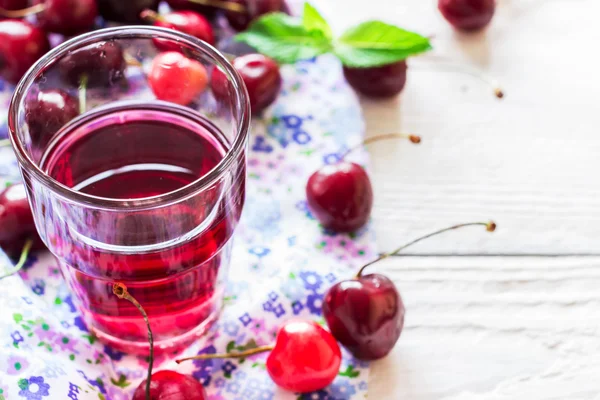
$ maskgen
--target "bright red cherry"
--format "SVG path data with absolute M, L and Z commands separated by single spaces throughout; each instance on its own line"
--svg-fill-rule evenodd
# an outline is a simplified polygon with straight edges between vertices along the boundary
M 323 314 L 334 337 L 358 359 L 369 360 L 374 360 L 384 357 L 391 351 L 401 334 L 404 324 L 405 308 L 401 297 L 394 283 L 388 278 L 380 274 L 369 274 L 350 280 L 340 282 L 336 284 L 326 293 L 323 304 Z
M 320 390 L 332 383 L 338 373 L 341 362 L 341 352 L 338 344 L 333 336 L 314 321 L 298 320 L 292 320 L 285 323 L 278 332 L 275 345 L 267 359 L 266 364 L 267 371 L 274 382 L 279 386 L 290 391 L 304 393 Z
M 51 48 L 45 32 L 26 21 L 22 20 L 5 20 L 0 22 L 0 78 L 1 78 L 15 85 L 30 67 Z
M 168 5 L 174 10 L 190 10 L 198 12 L 209 18 L 213 17 L 219 9 L 214 7 L 196 3 L 190 0 L 167 0 Z
M 26 195 L 25 187 L 21 184 L 14 184 L 0 192 L 0 247 L 9 254 L 14 255 L 18 254 L 27 240 L 31 238 L 34 242 L 34 247 L 39 248 L 43 246 L 42 242 L 37 233 L 33 217 Z
M 155 26 L 174 29 L 188 34 L 204 41 L 212 45 L 215 43 L 214 33 L 209 21 L 202 15 L 193 11 L 177 11 L 169 13 L 163 15 L 159 15 L 151 10 L 144 10 L 141 15 L 143 19 L 153 22 Z M 154 39 L 154 43 L 157 48 L 162 51 L 174 50 L 177 51 L 180 47 L 174 43 L 158 39 Z
M 44 4 L 45 8 L 37 16 L 38 23 L 41 28 L 47 31 L 61 34 L 67 36 L 75 35 L 89 30 L 94 26 L 95 20 L 98 15 L 96 0 L 34 0 L 34 4 Z
M 231 27 L 237 31 L 242 31 L 248 28 L 248 27 L 252 21 L 261 16 L 268 13 L 281 11 L 283 7 L 283 0 L 231 0 L 231 2 L 240 4 L 245 8 L 245 12 L 231 11 L 226 11 L 225 15 Z
M 156 97 L 160 100 L 168 101 L 182 105 L 186 105 L 193 101 L 206 87 L 208 82 L 208 77 L 205 67 L 198 61 L 190 59 L 178 52 L 172 51 L 159 54 L 153 60 L 150 71 L 148 75 L 148 82 Z
M 275 61 L 261 54 L 248 54 L 234 58 L 233 65 L 241 76 L 247 88 L 251 109 L 253 113 L 259 113 L 273 103 L 277 97 L 281 88 L 282 80 L 279 67 Z M 230 92 L 229 83 L 226 77 L 222 71 L 215 68 L 213 71 L 211 85 L 215 97 L 220 98 L 226 98 Z
M 58 65 L 62 78 L 73 85 L 78 86 L 85 75 L 88 87 L 109 87 L 120 82 L 124 77 L 124 71 L 126 67 L 126 62 L 123 55 L 123 49 L 116 41 L 107 41 L 105 42 L 98 42 L 74 51 L 59 60 Z
M 150 388 L 150 400 L 206 400 L 207 396 L 203 387 L 199 382 L 189 375 L 184 375 L 177 372 L 167 370 L 163 370 L 152 374 Z M 137 387 L 131 400 L 146 400 L 146 391 L 145 393 L 146 379 Z
M 457 29 L 465 31 L 474 31 L 479 30 L 487 26 L 492 19 L 495 11 L 496 4 L 496 0 L 438 0 L 438 8 L 447 21 Z
M 157 11 L 160 0 L 97 0 L 100 14 L 105 20 L 132 24 L 144 22 L 140 17 L 140 14 L 143 10 L 148 9 Z
M 373 202 L 373 193 L 370 180 L 366 172 L 359 164 L 343 161 L 336 164 L 326 165 L 311 175 L 306 186 L 306 192 L 308 204 L 316 217 L 325 228 L 340 232 L 352 232 L 364 226 L 368 221 L 371 213 Z
M 407 65 L 405 59 L 398 62 L 378 67 L 361 68 L 343 67 L 343 72 L 346 79 L 353 88 L 360 93 L 366 96 L 376 98 L 385 98 L 395 96 L 403 90 L 406 82 Z
M 25 104 L 26 114 L 25 118 L 28 125 L 30 135 L 32 142 L 35 146 L 42 147 L 46 145 L 49 140 L 57 131 L 74 118 L 79 115 L 79 107 L 78 100 L 64 91 L 59 89 L 41 90 L 36 94 L 28 97 Z

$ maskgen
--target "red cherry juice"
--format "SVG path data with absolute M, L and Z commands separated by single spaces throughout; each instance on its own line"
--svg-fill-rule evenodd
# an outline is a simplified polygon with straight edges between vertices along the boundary
M 143 354 L 148 351 L 147 330 L 140 312 L 130 302 L 117 298 L 112 292 L 113 282 L 122 282 L 145 309 L 149 317 L 157 351 L 176 351 L 201 335 L 218 316 L 229 259 L 231 236 L 240 215 L 244 199 L 245 164 L 242 158 L 235 174 L 227 175 L 208 188 L 166 206 L 154 205 L 132 210 L 122 206 L 82 207 L 62 206 L 67 218 L 52 218 L 54 225 L 47 239 L 50 248 L 59 260 L 64 277 L 79 301 L 79 305 L 88 326 L 97 336 L 120 350 Z M 125 107 L 78 120 L 63 129 L 51 143 L 42 160 L 42 168 L 53 178 L 64 185 L 97 198 L 126 200 L 134 205 L 137 199 L 148 199 L 181 189 L 212 171 L 225 156 L 230 144 L 214 125 L 195 113 L 175 113 L 142 107 Z M 61 220 L 71 221 L 62 225 Z

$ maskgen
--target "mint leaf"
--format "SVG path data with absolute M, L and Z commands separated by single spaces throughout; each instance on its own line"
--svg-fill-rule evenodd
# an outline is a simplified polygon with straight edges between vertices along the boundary
M 320 13 L 309 3 L 305 3 L 304 8 L 303 14 L 303 18 L 302 22 L 305 29 L 310 32 L 314 31 L 319 32 L 326 38 L 331 41 L 332 36 L 332 32 L 330 26 Z
M 248 30 L 235 36 L 235 40 L 248 44 L 259 52 L 272 58 L 281 63 L 293 63 L 300 60 L 312 58 L 330 51 L 332 47 L 329 39 L 320 30 L 308 30 L 299 19 L 291 17 L 283 13 L 268 13 L 252 23 Z
M 367 21 L 346 31 L 335 44 L 334 52 L 346 67 L 373 67 L 385 65 L 403 60 L 410 56 L 430 50 L 431 46 L 429 39 L 420 35 L 380 21 Z

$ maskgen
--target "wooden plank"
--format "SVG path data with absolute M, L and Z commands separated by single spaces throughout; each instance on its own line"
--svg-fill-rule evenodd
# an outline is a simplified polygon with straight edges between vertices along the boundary
M 487 32 L 471 36 L 456 34 L 437 12 L 434 1 L 408 0 L 392 7 L 384 0 L 372 0 L 368 6 L 363 1 L 349 0 L 341 13 L 335 2 L 322 1 L 318 3 L 337 31 L 364 19 L 379 18 L 428 34 L 435 34 L 435 51 L 430 55 L 411 60 L 407 87 L 399 98 L 387 101 L 362 100 L 369 134 L 407 131 L 423 135 L 423 142 L 419 148 L 404 142 L 389 142 L 371 145 L 373 179 L 375 186 L 374 222 L 381 249 L 386 250 L 419 234 L 454 223 L 491 218 L 497 219 L 499 230 L 494 236 L 471 230 L 428 241 L 410 250 L 416 254 L 600 254 L 600 180 L 594 177 L 600 166 L 600 135 L 596 133 L 600 118 L 595 106 L 600 96 L 600 80 L 591 78 L 598 74 L 590 51 L 600 33 L 595 17 L 600 11 L 600 2 L 592 0 L 567 1 L 501 1 L 493 25 Z M 485 85 L 471 76 L 431 70 L 441 60 L 450 60 L 474 66 L 500 79 L 508 96 L 502 101 L 496 100 Z
M 373 363 L 370 380 L 369 398 L 380 400 L 497 399 L 596 399 L 600 389 L 600 381 L 596 378 L 600 372 L 600 342 L 598 338 L 600 331 L 600 257 L 525 257 L 401 257 L 382 262 L 374 271 L 384 272 L 395 281 L 401 292 L 407 309 L 405 329 L 392 354 L 385 359 Z

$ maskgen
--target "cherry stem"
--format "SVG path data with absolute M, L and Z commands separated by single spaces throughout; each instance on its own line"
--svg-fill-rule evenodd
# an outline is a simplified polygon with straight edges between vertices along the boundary
M 20 255 L 19 259 L 17 263 L 12 271 L 4 275 L 0 276 L 0 280 L 5 278 L 11 276 L 21 270 L 25 263 L 28 257 L 31 248 L 33 244 L 33 240 L 29 239 L 25 242 L 25 243 Z
M 492 221 L 487 222 L 477 222 L 454 225 L 434 232 L 418 238 L 399 247 L 391 252 L 383 254 L 376 259 L 362 266 L 358 272 L 355 278 L 360 278 L 367 267 L 384 259 L 394 255 L 407 248 L 421 241 L 446 232 L 457 229 L 470 226 L 485 226 L 488 232 L 494 232 L 496 228 L 496 224 Z
M 18 10 L 8 10 L 0 7 L 0 16 L 8 18 L 21 18 L 36 14 L 41 12 L 45 10 L 47 6 L 43 3 L 41 3 L 24 9 Z
M 140 14 L 140 18 L 151 23 L 153 23 L 156 21 L 164 22 L 165 21 L 163 17 L 161 15 L 154 11 L 149 9 L 144 9 Z
M 150 400 L 150 387 L 154 358 L 154 343 L 153 336 L 149 321 L 148 316 L 146 312 L 139 302 L 127 291 L 127 287 L 121 283 L 113 283 L 113 292 L 118 298 L 128 300 L 139 310 L 142 315 L 146 325 L 148 334 L 148 339 L 150 346 L 149 364 L 148 368 L 146 384 L 146 400 Z
M 88 78 L 86 74 L 85 74 L 81 76 L 81 79 L 78 92 L 79 98 L 79 110 L 80 114 L 82 114 L 86 112 L 87 106 L 87 100 L 86 102 L 87 96 L 87 88 Z
M 192 360 L 202 360 L 215 359 L 238 358 L 244 358 L 258 354 L 273 350 L 275 346 L 271 345 L 266 345 L 268 346 L 263 346 L 241 352 L 235 353 L 211 354 L 203 354 L 195 356 L 175 360 L 177 364 L 187 361 Z
M 467 74 L 477 78 L 488 85 L 493 89 L 494 94 L 497 98 L 501 99 L 505 96 L 504 92 L 499 83 L 493 78 L 487 75 L 483 72 L 471 66 L 456 63 L 447 61 L 437 58 L 433 69 L 442 71 L 453 72 L 457 72 Z M 444 64 L 446 68 L 440 66 L 440 62 Z M 417 65 L 417 68 L 424 67 L 421 65 Z M 411 63 L 411 68 L 415 65 Z
M 246 8 L 244 5 L 237 3 L 228 1 L 214 0 L 189 0 L 190 3 L 198 4 L 212 7 L 224 9 L 230 11 L 242 13 L 246 12 Z
M 421 137 L 416 135 L 400 133 L 391 133 L 389 134 L 383 134 L 370 137 L 364 140 L 358 145 L 351 148 L 344 153 L 341 157 L 342 160 L 349 154 L 354 151 L 368 144 L 379 141 L 393 139 L 397 139 L 402 138 L 410 140 L 413 144 L 419 144 L 421 141 Z
M 0 148 L 7 147 L 8 147 L 12 144 L 11 143 L 9 139 L 4 139 L 0 140 Z

